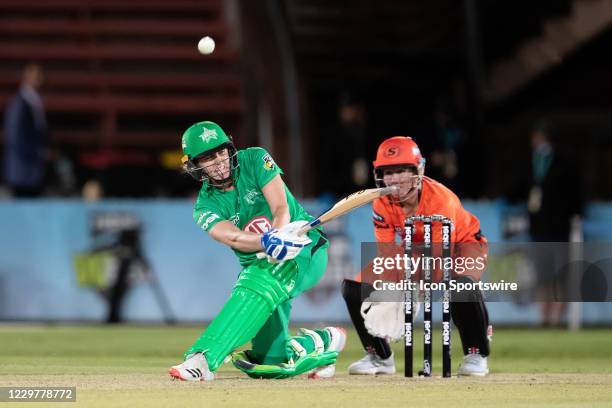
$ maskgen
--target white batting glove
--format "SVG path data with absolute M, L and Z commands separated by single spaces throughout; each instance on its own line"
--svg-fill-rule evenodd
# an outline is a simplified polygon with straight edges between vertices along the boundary
M 261 238 L 261 243 L 269 262 L 276 263 L 297 257 L 303 248 L 313 242 L 306 235 L 302 236 L 297 235 L 299 230 L 309 222 L 305 221 L 296 221 L 286 225 L 278 230 L 274 229 L 263 234 Z

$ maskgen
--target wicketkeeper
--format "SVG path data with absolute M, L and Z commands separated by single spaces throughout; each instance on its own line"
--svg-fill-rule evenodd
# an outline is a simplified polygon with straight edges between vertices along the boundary
M 394 243 L 398 238 L 403 243 L 404 235 L 404 222 L 406 218 L 415 215 L 441 215 L 451 219 L 454 226 L 450 239 L 465 256 L 486 258 L 488 247 L 487 240 L 481 233 L 479 220 L 463 208 L 457 196 L 446 187 L 432 179 L 424 176 L 425 162 L 416 143 L 409 137 L 398 136 L 387 139 L 379 146 L 374 166 L 375 181 L 378 187 L 397 185 L 400 193 L 376 199 L 373 203 L 373 224 L 377 242 L 383 244 Z M 343 294 L 352 320 L 367 353 L 365 357 L 349 366 L 349 374 L 395 374 L 394 358 L 388 340 L 398 340 L 404 333 L 404 304 L 400 302 L 378 302 L 363 298 L 375 289 L 360 276 L 355 280 L 345 280 L 343 284 Z M 451 315 L 462 341 L 464 357 L 458 375 L 485 376 L 488 372 L 489 339 L 490 331 L 488 313 L 481 291 L 472 291 L 460 301 L 451 302 Z M 452 276 L 459 282 L 479 281 L 484 268 L 474 268 L 465 272 L 460 276 Z M 416 230 L 413 243 L 423 242 L 423 226 L 415 223 Z M 440 228 L 434 228 L 432 242 L 441 243 Z
M 187 129 L 182 138 L 185 170 L 203 184 L 196 201 L 193 216 L 196 223 L 214 239 L 232 248 L 243 268 L 226 304 L 204 332 L 184 354 L 184 362 L 171 368 L 169 372 L 172 377 L 189 381 L 212 380 L 215 372 L 231 352 L 234 366 L 254 378 L 285 378 L 307 373 L 313 377 L 330 377 L 334 375 L 336 358 L 344 346 L 347 336 L 341 328 L 332 327 L 316 330 L 299 329 L 298 336 L 291 336 L 288 329 L 292 299 L 315 285 L 325 272 L 329 242 L 321 228 L 312 229 L 304 236 L 296 235 L 299 229 L 313 219 L 295 199 L 281 178 L 282 171 L 263 148 L 255 147 L 237 151 L 232 142 L 219 125 L 205 120 Z M 234 353 L 235 348 L 252 341 L 252 350 Z

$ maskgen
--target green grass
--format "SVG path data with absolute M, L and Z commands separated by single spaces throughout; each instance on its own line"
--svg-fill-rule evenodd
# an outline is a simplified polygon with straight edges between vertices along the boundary
M 170 381 L 166 374 L 167 368 L 180 360 L 183 351 L 202 331 L 198 327 L 84 326 L 50 326 L 0 325 L 0 386 L 77 386 L 77 403 L 66 406 L 192 406 L 280 406 L 290 408 L 296 406 L 379 406 L 390 407 L 394 406 L 511 407 L 612 407 L 612 329 L 590 329 L 575 333 L 562 330 L 513 329 L 496 329 L 490 360 L 491 375 L 483 379 L 460 378 L 446 379 L 405 379 L 400 375 L 381 377 L 356 377 L 346 375 L 348 365 L 363 355 L 356 333 L 349 331 L 349 341 L 338 362 L 337 378 L 324 381 L 297 379 L 278 381 L 249 380 L 230 365 L 223 365 L 215 382 L 194 384 Z M 434 339 L 434 374 L 440 374 L 440 339 L 438 335 Z M 453 335 L 453 371 L 457 368 L 461 355 L 459 336 Z M 420 333 L 416 334 L 415 371 L 422 355 Z M 395 349 L 398 370 L 402 370 L 403 354 L 399 343 Z

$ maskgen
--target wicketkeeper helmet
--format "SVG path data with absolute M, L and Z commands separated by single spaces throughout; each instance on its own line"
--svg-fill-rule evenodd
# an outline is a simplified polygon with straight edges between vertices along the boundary
M 378 149 L 375 161 L 373 162 L 375 183 L 379 187 L 384 187 L 383 176 L 383 172 L 384 168 L 406 166 L 413 166 L 417 169 L 417 174 L 420 178 L 424 175 L 425 165 L 425 160 L 421 154 L 420 150 L 417 145 L 411 137 L 403 136 L 394 136 L 382 142 Z

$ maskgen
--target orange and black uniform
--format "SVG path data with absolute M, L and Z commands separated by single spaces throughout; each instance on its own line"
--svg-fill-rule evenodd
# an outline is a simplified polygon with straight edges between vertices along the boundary
M 452 255 L 476 258 L 480 256 L 486 260 L 488 244 L 480 228 L 480 220 L 463 208 L 459 199 L 453 192 L 440 183 L 428 177 L 423 177 L 419 203 L 414 215 L 442 215 L 452 220 L 453 224 L 451 239 L 455 249 Z M 470 297 L 459 302 L 452 302 L 452 318 L 460 333 L 465 355 L 469 352 L 477 352 L 484 356 L 489 355 L 489 348 L 487 334 L 489 323 L 487 308 L 480 293 L 471 293 Z M 404 222 L 406 217 L 401 206 L 390 201 L 387 196 L 374 201 L 372 214 L 376 241 L 381 244 L 400 242 L 404 239 Z M 370 351 L 374 349 L 380 357 L 385 358 L 391 354 L 385 339 L 378 339 L 368 334 L 363 326 L 363 320 L 360 314 L 350 310 L 355 306 L 355 296 L 350 296 L 348 292 L 357 288 L 364 294 L 371 290 L 364 291 L 364 287 L 372 288 L 369 283 L 371 275 L 363 276 L 363 283 L 361 274 L 353 281 L 345 280 L 343 291 L 354 324 L 366 349 Z M 462 276 L 453 275 L 453 279 L 479 280 L 483 271 L 479 269 L 466 270 Z M 416 223 L 413 238 L 413 243 L 423 242 L 423 223 Z M 432 241 L 434 245 L 441 242 L 441 227 L 432 229 Z M 400 275 L 381 277 L 385 280 L 395 280 L 403 277 L 403 271 Z M 434 274 L 434 280 L 439 279 L 439 272 Z M 349 305 L 349 296 L 354 306 Z M 391 251 L 398 251 L 397 247 Z M 380 275 L 375 279 L 381 279 Z
M 463 208 L 459 199 L 453 192 L 440 183 L 427 177 L 423 177 L 421 195 L 415 215 L 442 215 L 452 220 L 454 225 L 450 240 L 455 243 L 462 242 L 478 242 L 486 245 L 486 241 L 480 231 L 480 222 L 476 217 Z M 403 239 L 405 216 L 400 205 L 391 203 L 388 197 L 382 197 L 373 202 L 373 216 L 374 230 L 377 242 L 394 242 L 398 231 Z M 422 226 L 418 226 L 414 236 L 413 242 L 423 242 Z M 432 242 L 441 242 L 441 229 L 434 229 Z
M 469 256 L 475 258 L 479 256 L 486 260 L 488 245 L 486 238 L 482 235 L 478 218 L 463 208 L 459 199 L 453 192 L 440 183 L 428 177 L 423 177 L 419 203 L 414 215 L 442 215 L 452 220 L 453 224 L 451 239 L 455 249 L 454 256 Z M 405 216 L 401 206 L 390 201 L 387 196 L 374 201 L 372 214 L 375 235 L 377 243 L 392 243 L 396 241 L 396 237 L 403 241 L 405 232 L 404 227 Z M 416 223 L 412 241 L 417 244 L 423 242 L 423 223 Z M 435 251 L 441 249 L 434 244 L 441 242 L 441 228 L 432 228 L 432 239 Z M 463 273 L 479 281 L 483 271 L 478 269 L 472 269 Z M 437 280 L 441 271 L 436 271 Z

